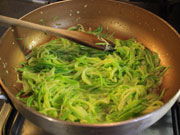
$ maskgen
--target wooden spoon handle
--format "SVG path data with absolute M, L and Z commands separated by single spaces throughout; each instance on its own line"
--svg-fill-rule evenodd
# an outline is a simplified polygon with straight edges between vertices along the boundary
M 97 38 L 98 37 L 91 34 L 89 34 L 82 32 L 76 31 L 72 31 L 64 29 L 59 29 L 51 27 L 49 27 L 33 23 L 25 21 L 18 19 L 13 18 L 0 15 L 0 22 L 1 22 L 16 26 L 20 26 L 36 30 L 40 31 L 57 36 L 61 36 L 62 37 L 70 40 L 83 45 L 98 49 L 102 50 L 111 51 L 113 50 L 114 46 L 114 44 L 109 42 L 108 48 L 104 45 L 97 45 L 97 43 L 101 43 L 104 41 L 102 41 Z

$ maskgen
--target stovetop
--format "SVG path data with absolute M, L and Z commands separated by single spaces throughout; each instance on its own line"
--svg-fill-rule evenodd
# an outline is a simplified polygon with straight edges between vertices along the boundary
M 36 126 L 26 119 L 8 104 L 3 101 L 0 100 L 0 134 L 5 135 L 51 135 L 43 130 Z M 178 0 L 120 0 L 118 1 L 123 1 L 137 5 L 151 11 L 166 20 L 179 32 L 180 32 L 180 1 Z M 150 127 L 146 129 L 137 135 L 180 135 L 179 128 L 178 126 L 180 125 L 179 121 L 180 117 L 179 110 L 177 111 L 179 105 L 177 102 L 172 108 L 166 115 L 157 122 Z M 3 15 L 12 17 L 19 18 L 30 11 L 39 7 L 46 4 L 57 1 L 59 0 L 0 0 L 0 14 Z M 9 27 L 5 25 L 0 23 L 0 37 L 2 36 L 5 31 L 5 30 Z

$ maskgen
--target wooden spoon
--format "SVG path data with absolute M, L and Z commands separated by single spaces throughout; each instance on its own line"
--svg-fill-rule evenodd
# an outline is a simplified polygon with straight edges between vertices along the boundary
M 13 18 L 0 15 L 0 22 L 1 22 L 16 26 L 20 26 L 36 30 L 40 31 L 57 36 L 59 36 L 70 40 L 83 45 L 94 48 L 101 50 L 108 51 L 113 51 L 115 45 L 111 42 L 106 40 L 108 44 L 109 45 L 98 45 L 98 43 L 104 43 L 104 41 L 100 40 L 97 36 L 90 34 L 82 32 L 76 31 L 71 31 L 66 29 L 62 29 L 45 26 L 29 22 L 18 19 Z

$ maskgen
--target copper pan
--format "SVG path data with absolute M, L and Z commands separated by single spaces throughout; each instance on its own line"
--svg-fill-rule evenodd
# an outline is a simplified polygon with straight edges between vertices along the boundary
M 162 86 L 167 89 L 163 98 L 165 105 L 159 109 L 149 114 L 126 121 L 106 124 L 84 124 L 67 122 L 51 118 L 41 114 L 22 103 L 15 98 L 15 96 L 19 90 L 19 87 L 17 83 L 17 73 L 14 69 L 14 67 L 18 67 L 20 62 L 24 60 L 24 55 L 27 49 L 31 49 L 32 47 L 47 41 L 51 38 L 50 35 L 46 35 L 43 33 L 19 27 L 12 27 L 8 29 L 0 41 L 0 57 L 1 61 L 0 68 L 0 82 L 5 92 L 17 110 L 25 117 L 40 127 L 53 134 L 70 135 L 130 135 L 135 134 L 151 125 L 161 118 L 171 107 L 180 95 L 179 87 L 180 89 L 180 36 L 169 24 L 157 16 L 141 8 L 125 3 L 106 0 L 81 0 L 77 1 L 66 1 L 50 4 L 37 9 L 20 18 L 24 20 L 40 24 L 40 19 L 44 19 L 46 25 L 56 27 L 66 28 L 76 24 L 81 24 L 88 28 L 88 27 L 95 28 L 101 25 L 110 32 L 115 32 L 116 37 L 118 37 L 124 40 L 134 37 L 133 38 L 142 43 L 148 48 L 159 53 L 162 64 L 166 66 L 170 65 L 171 67 L 165 75 Z M 23 40 L 17 40 L 18 37 L 23 38 Z M 24 48 L 24 42 L 26 42 L 26 48 Z M 61 23 L 61 26 L 57 26 L 58 23 Z

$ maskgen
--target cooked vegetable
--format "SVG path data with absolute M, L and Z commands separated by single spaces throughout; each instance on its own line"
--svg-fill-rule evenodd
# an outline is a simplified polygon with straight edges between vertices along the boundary
M 23 102 L 28 106 L 46 115 L 63 120 L 84 123 L 105 123 L 116 122 L 130 119 L 153 111 L 163 105 L 161 99 L 163 92 L 160 97 L 156 92 L 156 91 L 161 84 L 162 77 L 169 67 L 166 68 L 160 64 L 160 60 L 157 53 L 149 51 L 149 50 L 139 43 L 132 39 L 125 41 L 118 39 L 113 40 L 116 46 L 115 51 L 113 52 L 106 52 L 82 46 L 60 37 L 36 48 L 35 47 L 29 55 L 27 61 L 21 64 L 23 68 L 16 68 L 20 73 L 20 77 L 19 82 L 23 84 L 23 89 L 18 93 L 17 98 Z M 112 35 L 108 37 L 108 34 L 102 34 L 103 27 L 100 27 L 93 31 L 89 29 L 89 33 L 97 35 L 104 38 L 112 38 Z M 85 31 L 82 25 L 78 25 L 78 27 L 71 27 L 72 30 L 76 30 Z

